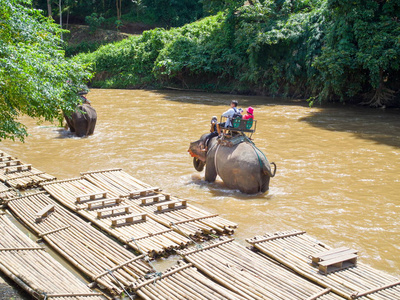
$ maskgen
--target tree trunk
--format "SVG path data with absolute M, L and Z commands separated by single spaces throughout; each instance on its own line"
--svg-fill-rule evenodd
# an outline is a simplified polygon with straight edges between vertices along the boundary
M 62 30 L 62 0 L 59 0 L 59 7 L 60 27 Z M 63 34 L 61 31 L 61 40 L 63 40 Z
M 121 12 L 122 4 L 122 0 L 116 0 L 117 15 L 117 19 L 120 20 L 121 18 Z
M 47 0 L 48 15 L 49 19 L 50 17 L 51 19 L 52 15 L 51 0 Z

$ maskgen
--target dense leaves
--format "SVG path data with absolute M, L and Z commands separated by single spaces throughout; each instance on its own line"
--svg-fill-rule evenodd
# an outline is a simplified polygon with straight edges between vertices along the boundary
M 159 29 L 147 32 L 141 36 L 101 48 L 95 53 L 77 56 L 77 61 L 92 62 L 98 74 L 94 85 L 104 87 L 134 87 L 175 85 L 180 87 L 244 93 L 256 93 L 310 98 L 312 102 L 332 100 L 365 102 L 375 106 L 399 103 L 400 77 L 400 45 L 399 0 L 356 0 L 352 1 L 330 0 L 254 0 L 241 7 L 239 2 L 232 0 L 228 8 L 214 16 L 168 31 Z
M 23 140 L 27 135 L 25 126 L 18 121 L 18 117 L 24 114 L 40 120 L 53 121 L 61 115 L 61 110 L 70 111 L 75 107 L 77 98 L 77 91 L 82 83 L 90 77 L 90 73 L 77 63 L 66 61 L 60 47 L 59 29 L 53 22 L 42 16 L 40 12 L 26 7 L 31 3 L 27 1 L 7 0 L 0 0 L 0 136 L 0 140 L 10 138 Z

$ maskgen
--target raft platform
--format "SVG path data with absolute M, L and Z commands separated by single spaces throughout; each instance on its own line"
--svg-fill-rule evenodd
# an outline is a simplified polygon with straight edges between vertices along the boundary
M 187 238 L 175 232 L 171 229 L 156 221 L 148 217 L 148 213 L 141 207 L 133 206 L 122 198 L 109 191 L 103 187 L 98 187 L 84 178 L 75 178 L 69 180 L 53 181 L 48 183 L 42 184 L 43 188 L 62 204 L 75 211 L 80 215 L 98 226 L 106 232 L 137 251 L 153 256 L 167 255 L 170 251 L 187 246 L 191 241 Z
M 203 299 L 222 300 L 226 299 L 233 300 L 245 300 L 246 298 L 234 293 L 206 277 L 190 264 L 182 263 L 181 263 L 167 270 L 158 277 L 152 279 L 140 278 L 134 286 L 135 291 L 141 298 L 146 300 L 163 299 Z
M 0 246 L 0 270 L 27 292 L 35 299 L 48 299 L 65 300 L 69 299 L 84 300 L 98 300 L 105 299 L 101 293 L 95 293 L 51 256 L 39 245 L 30 239 L 9 220 L 6 215 L 0 215 L 0 229 L 1 233 Z
M 32 167 L 32 165 L 23 163 L 16 158 L 11 156 L 4 152 L 0 151 L 0 181 L 8 184 L 12 187 L 18 189 L 24 190 L 29 188 L 36 187 L 43 182 L 54 180 L 56 179 L 55 177 Z
M 302 231 L 293 230 L 293 231 L 280 232 L 258 236 L 247 240 L 254 248 L 284 265 L 298 274 L 322 286 L 347 299 L 372 299 L 377 300 L 396 299 L 400 299 L 400 280 L 383 272 L 379 271 L 359 262 L 355 263 L 356 250 L 344 248 L 333 249 L 319 241 Z M 332 267 L 332 270 L 321 270 L 321 265 L 327 267 Z M 320 259 L 324 257 L 328 259 Z
M 106 236 L 84 221 L 58 204 L 45 192 L 39 192 L 34 194 L 7 200 L 7 206 L 19 219 L 69 262 L 101 287 L 107 289 L 110 293 L 117 294 L 121 294 L 126 289 L 130 289 L 132 284 L 140 277 L 153 272 L 149 264 L 143 260 L 143 255 L 137 256 Z
M 125 199 L 125 203 L 134 208 L 140 208 L 144 210 L 150 218 L 174 230 L 175 231 L 191 238 L 201 240 L 211 234 L 233 234 L 238 225 L 221 217 L 217 214 L 211 214 L 190 204 L 190 201 L 176 197 L 164 192 L 158 187 L 153 187 L 133 177 L 120 169 L 112 169 L 80 173 L 83 177 L 95 185 L 104 190 L 111 192 L 114 196 L 119 196 Z
M 236 294 L 241 296 L 245 299 L 290 299 L 294 300 L 299 299 L 314 299 L 337 300 L 343 299 L 336 295 L 329 290 L 319 286 L 286 269 L 285 267 L 262 257 L 234 241 L 234 239 L 225 238 L 220 241 L 214 241 L 200 248 L 195 248 L 184 250 L 179 252 L 187 262 L 191 263 L 202 272 Z

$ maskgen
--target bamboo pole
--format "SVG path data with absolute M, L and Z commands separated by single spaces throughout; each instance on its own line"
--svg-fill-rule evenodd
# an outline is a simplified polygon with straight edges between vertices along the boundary
M 73 275 L 52 257 L 41 247 L 31 240 L 23 233 L 5 216 L 1 214 L 0 219 L 0 226 L 2 233 L 2 239 L 0 239 L 0 270 L 14 281 L 35 298 L 39 299 L 43 298 L 44 293 L 48 294 L 65 295 L 72 295 L 86 297 L 92 297 L 89 299 L 103 299 L 99 293 L 93 293 L 86 285 Z

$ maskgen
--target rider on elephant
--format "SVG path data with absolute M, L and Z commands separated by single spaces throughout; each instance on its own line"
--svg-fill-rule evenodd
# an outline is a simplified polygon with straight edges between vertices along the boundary
M 219 124 L 223 127 L 231 127 L 232 125 L 231 120 L 236 117 L 234 116 L 238 116 L 241 114 L 241 110 L 237 108 L 238 102 L 239 101 L 233 100 L 232 99 L 230 106 L 232 107 L 226 111 L 222 114 L 222 117 L 226 117 L 227 118 L 226 122 Z

